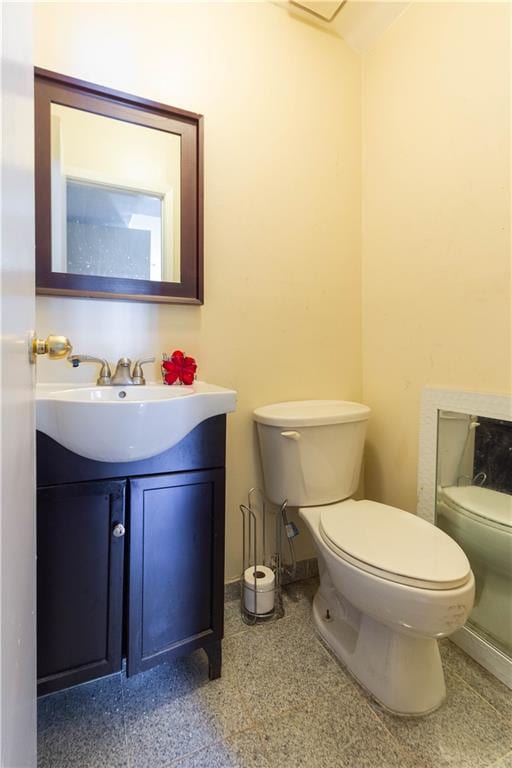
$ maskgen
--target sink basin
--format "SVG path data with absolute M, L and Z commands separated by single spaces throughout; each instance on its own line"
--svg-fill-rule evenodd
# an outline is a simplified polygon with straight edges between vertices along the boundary
M 201 422 L 213 416 L 235 411 L 237 392 L 203 382 L 196 382 L 189 386 L 170 386 L 159 384 L 121 387 L 73 386 L 53 384 L 41 384 L 36 387 L 36 428 L 75 453 L 90 459 L 106 462 L 126 462 L 150 458 L 174 446 Z

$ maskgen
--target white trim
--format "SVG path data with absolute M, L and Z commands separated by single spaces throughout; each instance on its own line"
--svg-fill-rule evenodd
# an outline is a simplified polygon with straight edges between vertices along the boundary
M 66 225 L 67 217 L 67 211 L 66 180 L 62 168 L 62 129 L 60 116 L 52 114 L 51 119 L 51 239 L 52 271 L 65 274 L 67 263 L 67 229 Z
M 437 438 L 438 414 L 440 410 L 448 410 L 456 412 L 512 421 L 512 396 L 439 389 L 424 388 L 421 401 L 419 447 L 417 515 L 435 525 L 436 478 L 437 466 Z M 510 688 L 512 688 L 512 659 L 493 646 L 469 627 L 464 627 L 453 635 L 450 639 Z
M 452 635 L 449 639 L 453 642 L 479 663 L 509 688 L 512 689 L 512 660 L 502 652 L 492 645 L 471 627 L 465 626 Z
M 137 178 L 128 174 L 116 174 L 96 171 L 92 171 L 83 167 L 67 165 L 62 171 L 65 179 L 77 182 L 84 182 L 101 186 L 111 189 L 114 188 L 123 191 L 163 198 L 167 195 L 170 190 L 166 187 L 149 186 L 143 183 L 139 183 Z

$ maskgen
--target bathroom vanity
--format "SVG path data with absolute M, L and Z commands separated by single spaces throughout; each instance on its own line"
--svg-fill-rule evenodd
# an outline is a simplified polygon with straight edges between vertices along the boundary
M 111 462 L 93 460 L 72 452 L 39 430 L 37 434 L 37 558 L 38 693 L 43 694 L 120 671 L 125 657 L 128 676 L 201 647 L 208 653 L 210 679 L 221 675 L 221 642 L 223 631 L 224 536 L 226 415 L 220 413 L 201 422 L 175 445 L 151 458 L 133 461 Z

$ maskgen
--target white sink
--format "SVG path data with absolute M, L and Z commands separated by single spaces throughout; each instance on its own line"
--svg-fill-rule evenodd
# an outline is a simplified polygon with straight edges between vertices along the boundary
M 145 459 L 156 455 L 174 446 L 201 422 L 213 416 L 235 411 L 237 392 L 203 382 L 197 382 L 189 386 L 155 384 L 121 387 L 74 386 L 54 384 L 41 384 L 36 387 L 36 428 L 75 453 L 90 459 L 106 462 L 124 462 Z

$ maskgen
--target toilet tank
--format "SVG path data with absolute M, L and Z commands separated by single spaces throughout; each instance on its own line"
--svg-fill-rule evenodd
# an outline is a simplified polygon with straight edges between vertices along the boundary
M 265 492 L 270 501 L 280 504 L 287 500 L 290 506 L 317 506 L 332 503 L 352 496 L 357 489 L 362 461 L 367 421 L 370 414 L 370 408 L 359 403 L 337 400 L 312 400 L 285 402 L 264 406 L 253 411 L 256 420 L 262 463 Z
M 459 485 L 460 479 L 465 476 L 466 483 L 470 483 L 473 475 L 474 449 L 474 431 L 470 425 L 478 423 L 469 414 L 439 410 L 438 431 L 437 466 L 437 484 L 443 487 Z

